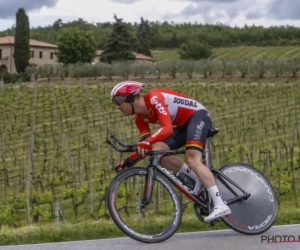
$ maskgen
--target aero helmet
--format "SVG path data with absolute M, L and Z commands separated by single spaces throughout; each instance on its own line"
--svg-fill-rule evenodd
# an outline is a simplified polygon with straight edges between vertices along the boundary
M 110 96 L 110 98 L 113 102 L 114 103 L 119 106 L 120 105 L 124 102 L 130 103 L 133 107 L 134 96 L 142 92 L 145 86 L 144 84 L 138 82 L 130 81 L 125 81 L 116 85 L 112 90 Z

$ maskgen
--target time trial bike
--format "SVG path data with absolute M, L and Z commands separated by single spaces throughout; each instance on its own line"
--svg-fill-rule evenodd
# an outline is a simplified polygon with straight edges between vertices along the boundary
M 204 217 L 210 214 L 213 208 L 213 203 L 207 191 L 203 186 L 200 194 L 194 194 L 192 190 L 183 183 L 173 174 L 159 164 L 159 159 L 163 157 L 185 153 L 185 149 L 177 150 L 151 150 L 145 153 L 150 156 L 146 167 L 130 167 L 122 171 L 115 176 L 108 187 L 106 195 L 106 204 L 112 219 L 119 229 L 128 236 L 138 241 L 146 243 L 156 243 L 164 241 L 171 237 L 177 230 L 181 223 L 183 210 L 181 201 L 176 191 L 175 187 L 193 202 L 193 210 L 198 220 L 204 223 Z M 203 164 L 208 167 L 214 176 L 223 201 L 230 207 L 231 211 L 230 215 L 211 221 L 210 226 L 222 221 L 230 228 L 242 234 L 249 235 L 253 235 L 260 234 L 268 230 L 275 222 L 278 212 L 278 204 L 276 194 L 271 184 L 268 180 L 260 171 L 249 165 L 244 163 L 233 163 L 222 166 L 218 169 L 213 167 L 211 162 L 210 141 L 220 130 L 217 128 L 213 127 L 209 130 L 203 156 Z M 124 188 L 121 196 L 117 194 L 117 189 L 124 180 L 131 176 L 136 177 L 141 177 L 144 181 L 141 198 L 136 207 L 137 211 L 144 211 L 147 206 L 152 203 L 153 193 L 153 189 L 156 183 L 161 184 L 166 189 L 170 199 L 172 201 L 174 210 L 172 218 L 167 228 L 156 233 L 141 233 L 129 226 L 127 224 L 120 215 L 121 208 L 126 209 L 125 205 L 118 209 L 116 200 L 118 197 L 126 201 L 126 191 L 129 198 L 128 193 Z M 137 148 L 137 144 L 126 144 L 109 132 L 109 136 L 105 139 L 107 143 L 116 150 L 120 152 L 136 152 Z M 118 147 L 113 143 L 112 139 L 121 145 L 127 148 L 123 149 Z

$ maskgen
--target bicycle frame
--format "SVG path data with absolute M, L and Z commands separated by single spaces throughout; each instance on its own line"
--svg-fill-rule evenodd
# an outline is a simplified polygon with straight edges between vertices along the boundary
M 207 201 L 196 195 L 187 187 L 183 185 L 179 179 L 177 178 L 165 168 L 161 167 L 159 163 L 160 159 L 166 156 L 181 154 L 185 154 L 185 149 L 181 150 L 157 150 L 149 151 L 145 154 L 150 156 L 146 167 L 147 171 L 146 180 L 142 202 L 141 207 L 143 208 L 151 202 L 153 188 L 154 182 L 154 178 L 156 171 L 160 172 L 163 175 L 180 191 L 184 194 L 191 200 L 195 202 L 198 206 L 204 209 L 208 209 L 210 205 Z M 218 179 L 237 197 L 223 202 L 229 205 L 236 203 L 244 199 L 247 199 L 250 195 L 238 185 L 220 171 L 212 167 L 211 161 L 210 142 L 211 138 L 207 138 L 207 139 L 203 155 L 203 162 Z M 117 141 L 121 146 L 128 147 L 125 149 L 121 149 L 117 147 L 107 138 L 106 141 L 109 144 L 116 150 L 120 152 L 136 152 L 137 144 L 126 144 L 118 139 L 112 134 L 110 134 L 110 137 Z M 226 181 L 230 182 L 230 183 L 243 192 L 243 195 L 238 196 L 226 182 Z
M 212 163 L 211 162 L 211 157 L 210 142 L 212 138 L 207 138 L 204 151 L 203 157 L 203 161 L 204 165 L 208 167 L 213 174 L 229 191 L 237 197 L 229 200 L 225 200 L 224 203 L 228 205 L 230 205 L 238 202 L 242 200 L 245 200 L 249 198 L 250 194 L 248 193 L 243 189 L 236 183 L 229 178 L 219 170 L 213 167 Z M 227 181 L 229 182 L 237 188 L 244 194 L 239 196 L 238 195 L 238 194 L 225 182 Z M 225 178 L 226 181 L 224 181 Z

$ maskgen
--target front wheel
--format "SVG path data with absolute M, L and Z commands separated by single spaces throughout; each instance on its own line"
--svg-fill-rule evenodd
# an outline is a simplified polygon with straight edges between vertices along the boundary
M 157 171 L 154 177 L 154 182 L 152 196 L 152 201 L 143 209 L 141 209 L 140 205 L 142 201 L 147 175 L 147 169 L 139 167 L 135 167 L 123 171 L 116 176 L 111 183 L 107 191 L 106 202 L 107 200 L 107 206 L 112 219 L 119 229 L 128 236 L 138 241 L 146 243 L 156 243 L 164 241 L 171 237 L 177 230 L 180 225 L 182 217 L 182 210 L 181 203 L 173 186 L 163 175 L 158 172 Z
M 221 167 L 220 171 L 248 193 L 250 193 L 250 197 L 245 201 L 238 202 L 229 206 L 231 210 L 231 214 L 222 219 L 227 226 L 240 233 L 248 235 L 255 235 L 260 234 L 268 230 L 272 226 L 276 219 L 278 212 L 278 206 L 276 194 L 271 184 L 265 176 L 261 172 L 249 165 L 241 163 L 235 163 Z M 228 200 L 234 198 L 235 196 L 218 178 L 216 182 L 223 200 Z M 238 195 L 242 195 L 242 192 L 237 188 L 225 180 L 226 184 L 230 186 Z

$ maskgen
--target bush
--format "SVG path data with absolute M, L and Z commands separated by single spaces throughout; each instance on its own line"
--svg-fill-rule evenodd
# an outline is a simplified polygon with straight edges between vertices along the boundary
M 30 81 L 31 77 L 28 73 L 24 72 L 22 74 L 21 72 L 18 76 L 19 78 L 17 79 L 21 82 L 26 82 Z
M 212 55 L 212 51 L 210 46 L 209 45 L 205 43 L 193 42 L 187 42 L 189 43 L 185 43 L 181 44 L 179 52 L 180 59 L 192 59 L 194 60 L 205 59 L 211 56 Z
M 3 76 L 3 82 L 6 84 L 11 82 L 11 74 L 10 73 L 6 71 L 4 75 Z
M 20 82 L 26 82 L 30 81 L 30 75 L 27 73 L 22 73 L 18 74 L 16 73 L 10 74 L 9 72 L 5 72 L 5 74 L 3 76 L 3 80 L 5 84 Z

